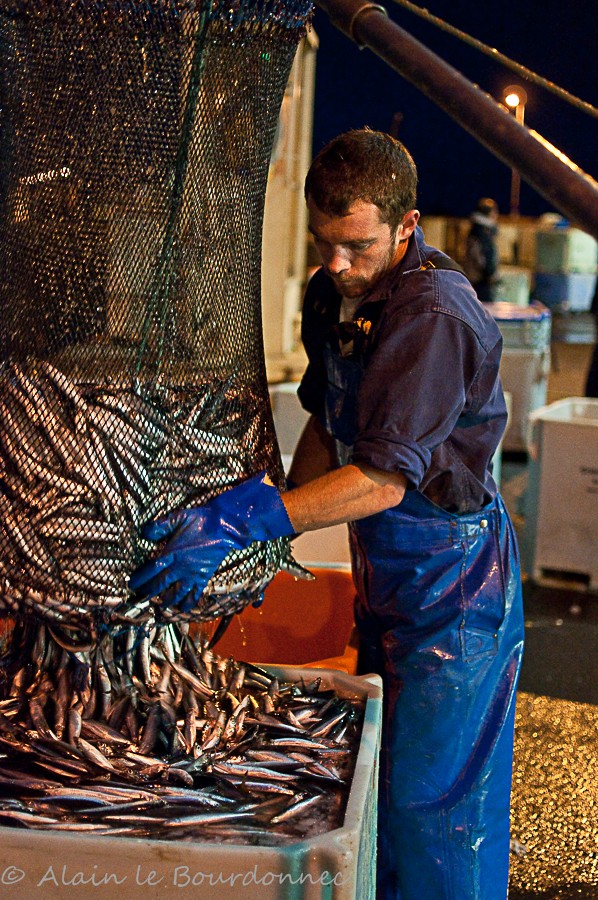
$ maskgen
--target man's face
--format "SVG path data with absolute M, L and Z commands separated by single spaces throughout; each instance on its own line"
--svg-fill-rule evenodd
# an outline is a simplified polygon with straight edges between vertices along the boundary
M 320 210 L 310 196 L 308 200 L 309 230 L 313 235 L 326 272 L 332 278 L 340 294 L 351 299 L 357 299 L 372 289 L 384 274 L 396 265 L 404 256 L 407 246 L 406 241 L 416 226 L 419 216 L 416 210 L 409 211 L 393 236 L 389 224 L 380 221 L 379 208 L 370 202 L 356 201 L 345 216 L 330 216 Z

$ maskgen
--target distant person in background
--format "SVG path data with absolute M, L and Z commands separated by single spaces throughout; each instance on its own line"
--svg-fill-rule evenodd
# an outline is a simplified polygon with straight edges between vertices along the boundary
M 598 280 L 597 282 L 590 309 L 594 316 L 596 339 L 587 376 L 585 390 L 585 396 L 589 398 L 598 398 Z
M 492 198 L 481 198 L 471 216 L 471 226 L 467 239 L 464 266 L 465 271 L 479 298 L 483 302 L 493 302 L 496 298 L 498 282 L 498 251 L 496 239 L 498 228 L 498 206 Z

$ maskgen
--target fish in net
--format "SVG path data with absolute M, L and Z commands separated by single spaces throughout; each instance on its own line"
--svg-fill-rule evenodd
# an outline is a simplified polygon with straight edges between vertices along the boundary
M 196 506 L 265 469 L 280 489 L 285 481 L 270 409 L 263 348 L 260 297 L 262 219 L 270 156 L 281 102 L 293 58 L 310 12 L 310 3 L 240 0 L 230 3 L 187 0 L 0 0 L 3 120 L 0 135 L 0 254 L 2 259 L 0 345 L 0 607 L 13 616 L 34 616 L 74 634 L 96 633 L 124 616 L 138 621 L 147 615 L 149 601 L 139 604 L 128 588 L 128 576 L 153 550 L 138 534 L 142 523 L 175 509 Z M 226 557 L 191 612 L 151 608 L 159 622 L 226 619 L 260 597 L 277 570 L 294 566 L 288 537 L 253 545 Z

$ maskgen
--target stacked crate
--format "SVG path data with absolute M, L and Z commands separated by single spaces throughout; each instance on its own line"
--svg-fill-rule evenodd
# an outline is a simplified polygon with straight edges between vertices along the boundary
M 503 349 L 500 368 L 500 372 L 503 389 L 511 395 L 511 410 L 503 441 L 504 451 L 526 452 L 526 443 L 528 416 L 533 410 L 543 406 L 547 398 L 547 382 L 550 364 L 551 312 L 543 305 L 533 301 L 527 308 L 503 300 L 485 305 L 497 323 L 503 338 Z
M 531 279 L 532 271 L 525 267 L 513 265 L 501 265 L 499 274 L 500 280 L 497 287 L 497 300 L 509 302 L 519 306 L 527 306 L 530 301 Z
M 536 267 L 534 297 L 548 307 L 561 312 L 586 312 L 590 309 L 596 285 L 596 277 L 598 257 L 598 245 L 595 238 L 576 228 L 557 226 L 549 229 L 540 229 L 536 235 Z

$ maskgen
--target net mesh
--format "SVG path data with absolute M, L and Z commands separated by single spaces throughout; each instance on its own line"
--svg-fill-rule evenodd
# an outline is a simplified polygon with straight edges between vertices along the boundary
M 270 155 L 285 84 L 311 5 L 305 2 L 192 2 L 188 0 L 0 0 L 1 107 L 0 216 L 1 300 L 0 341 L 0 605 L 8 611 L 63 623 L 81 623 L 91 618 L 109 619 L 136 606 L 127 586 L 129 574 L 153 549 L 139 537 L 140 524 L 173 508 L 198 505 L 264 468 L 280 488 L 284 479 L 269 403 L 262 338 L 260 291 L 262 218 Z M 205 621 L 235 612 L 256 599 L 279 568 L 291 562 L 289 540 L 280 538 L 228 556 L 208 585 L 196 609 L 179 617 Z

